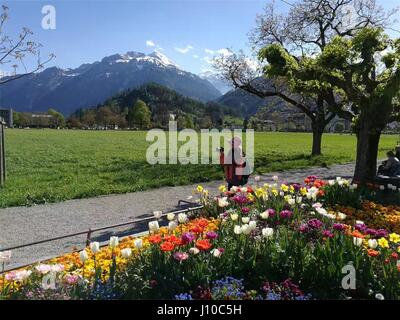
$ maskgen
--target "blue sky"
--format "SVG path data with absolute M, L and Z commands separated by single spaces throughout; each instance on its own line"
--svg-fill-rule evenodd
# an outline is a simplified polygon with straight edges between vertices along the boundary
M 196 73 L 211 67 L 207 62 L 216 51 L 224 48 L 241 49 L 248 47 L 248 32 L 253 27 L 256 15 L 261 12 L 267 1 L 251 0 L 194 0 L 178 1 L 168 0 L 158 1 L 154 0 L 140 1 L 136 0 L 114 1 L 97 0 L 93 1 L 3 1 L 10 9 L 10 18 L 4 31 L 8 34 L 16 34 L 22 26 L 29 27 L 34 33 L 33 39 L 43 44 L 42 54 L 43 58 L 52 52 L 57 56 L 51 64 L 63 68 L 76 67 L 84 63 L 97 61 L 108 55 L 130 51 L 151 52 L 156 48 L 161 48 L 162 52 L 184 69 Z M 43 16 L 41 12 L 43 5 L 53 5 L 56 10 L 56 30 L 45 30 L 40 26 Z M 397 0 L 380 0 L 387 9 L 397 6 Z M 287 11 L 289 6 L 282 1 L 276 0 L 279 11 Z M 7 71 L 4 65 L 1 71 Z M 395 28 L 400 29 L 398 23 Z

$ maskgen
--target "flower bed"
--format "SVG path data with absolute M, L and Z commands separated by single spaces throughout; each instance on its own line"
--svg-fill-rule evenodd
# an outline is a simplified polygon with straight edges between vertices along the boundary
M 234 188 L 227 192 L 222 186 L 220 195 L 213 198 L 200 185 L 196 191 L 204 208 L 200 217 L 190 218 L 184 214 L 168 215 L 169 225 L 160 229 L 156 219 L 149 223 L 150 235 L 141 238 L 111 239 L 109 247 L 99 248 L 98 243 L 94 243 L 82 252 L 69 254 L 26 269 L 8 273 L 0 279 L 0 286 L 4 298 L 27 299 L 55 298 L 66 299 L 111 299 L 115 298 L 134 299 L 279 299 L 292 300 L 340 298 L 385 298 L 400 299 L 400 245 L 398 207 L 380 205 L 361 198 L 356 186 L 343 179 L 326 182 L 309 176 L 303 185 L 278 185 L 274 183 L 250 187 Z M 353 207 L 334 204 L 339 195 L 345 195 L 347 203 L 357 203 Z M 54 274 L 54 285 L 47 288 L 43 284 L 43 277 Z

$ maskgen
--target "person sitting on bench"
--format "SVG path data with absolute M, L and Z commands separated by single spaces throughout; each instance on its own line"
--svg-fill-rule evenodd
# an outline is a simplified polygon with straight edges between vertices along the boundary
M 400 175 L 400 162 L 399 160 L 395 155 L 393 151 L 388 151 L 387 154 L 388 159 L 382 163 L 378 170 L 378 175 L 393 176 L 395 176 Z

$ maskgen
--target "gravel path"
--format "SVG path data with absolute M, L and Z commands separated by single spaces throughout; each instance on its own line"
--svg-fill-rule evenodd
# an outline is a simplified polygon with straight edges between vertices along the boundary
M 166 211 L 177 209 L 178 200 L 185 200 L 191 195 L 195 185 L 188 186 L 166 187 L 158 189 L 140 192 L 66 201 L 60 203 L 40 205 L 29 207 L 17 207 L 0 209 L 0 249 L 32 242 L 104 226 L 126 222 L 151 215 L 154 209 Z M 86 236 L 75 237 L 15 250 L 13 252 L 12 263 L 7 266 L 8 269 L 59 255 L 84 246 Z M 261 176 L 261 181 L 270 182 L 273 176 L 277 174 L 282 182 L 301 182 L 307 175 L 315 175 L 327 179 L 338 176 L 345 177 L 351 177 L 354 169 L 354 163 L 332 166 L 328 168 L 312 168 L 271 173 Z M 106 242 L 111 235 L 123 236 L 147 230 L 146 224 L 141 226 L 120 228 L 112 231 L 108 230 L 94 234 L 93 241 Z M 222 181 L 216 181 L 201 184 L 212 192 L 215 192 Z M 250 178 L 250 183 L 254 182 Z

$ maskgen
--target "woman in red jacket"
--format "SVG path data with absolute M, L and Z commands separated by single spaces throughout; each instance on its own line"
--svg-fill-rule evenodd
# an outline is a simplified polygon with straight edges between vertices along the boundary
M 226 155 L 223 149 L 220 150 L 220 163 L 224 169 L 225 178 L 228 184 L 228 191 L 234 186 L 239 186 L 243 185 L 243 181 L 241 172 L 245 164 L 243 157 L 242 158 L 241 142 L 240 138 L 236 137 L 231 140 L 231 148 Z

